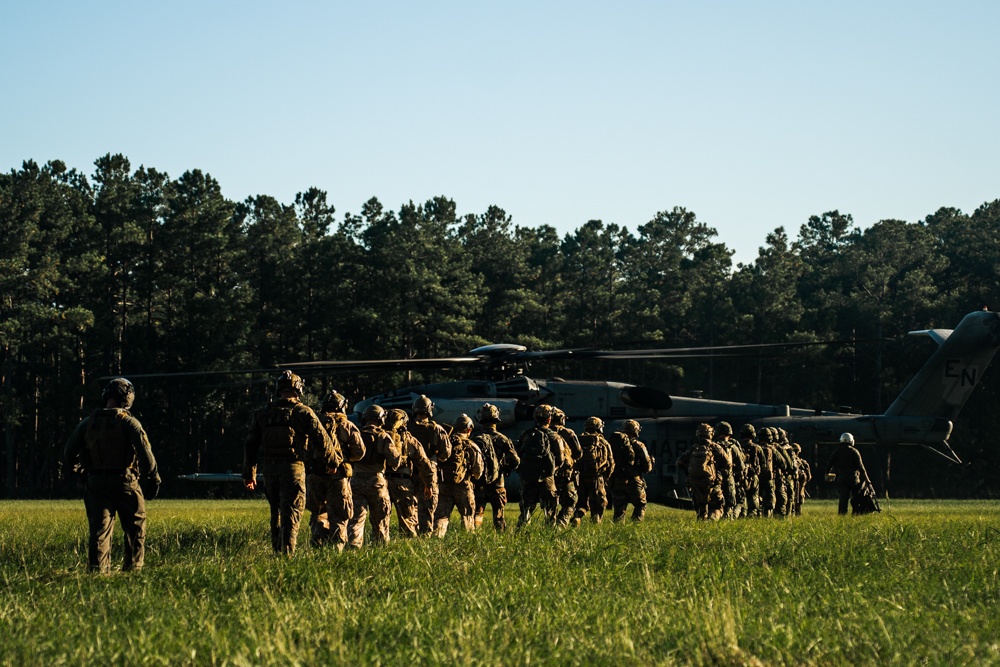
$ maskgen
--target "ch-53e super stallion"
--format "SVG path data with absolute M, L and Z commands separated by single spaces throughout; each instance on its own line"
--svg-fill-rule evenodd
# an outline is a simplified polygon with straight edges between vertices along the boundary
M 585 418 L 596 415 L 604 420 L 607 433 L 618 428 L 625 419 L 636 419 L 642 427 L 641 437 L 658 463 L 647 479 L 649 500 L 670 502 L 683 487 L 674 461 L 693 441 L 697 423 L 727 421 L 735 427 L 748 422 L 758 428 L 771 426 L 785 429 L 792 440 L 804 446 L 836 443 L 841 432 L 851 432 L 859 444 L 922 446 L 954 462 L 961 462 L 948 443 L 954 421 L 1000 346 L 1000 313 L 979 311 L 966 315 L 954 330 L 935 329 L 909 332 L 935 341 L 937 349 L 884 413 L 863 415 L 806 408 L 671 396 L 659 389 L 610 381 L 575 381 L 556 378 L 534 379 L 525 374 L 528 364 L 545 360 L 588 359 L 621 360 L 689 358 L 769 346 L 737 346 L 633 350 L 570 350 L 530 351 L 519 345 L 501 344 L 479 347 L 463 357 L 302 362 L 281 365 L 311 376 L 356 372 L 445 369 L 462 367 L 482 369 L 486 379 L 432 383 L 391 390 L 359 401 L 352 410 L 358 416 L 371 404 L 408 410 L 416 398 L 424 394 L 434 402 L 437 421 L 447 424 L 462 413 L 474 414 L 485 401 L 494 404 L 502 411 L 500 429 L 514 439 L 531 426 L 534 409 L 541 404 L 557 406 L 566 413 L 569 427 L 581 432 Z M 239 479 L 238 475 L 194 474 L 182 478 L 204 481 Z
M 527 364 L 548 359 L 628 359 L 689 358 L 734 348 L 684 348 L 622 351 L 600 350 L 530 351 L 520 345 L 498 344 L 476 348 L 464 357 L 291 363 L 281 367 L 312 374 L 391 370 L 469 367 L 485 369 L 488 379 L 441 382 L 392 390 L 361 400 L 352 410 L 359 415 L 371 404 L 408 410 L 416 398 L 424 394 L 435 403 L 435 418 L 446 425 L 461 413 L 472 414 L 486 401 L 500 407 L 502 422 L 498 427 L 516 441 L 519 434 L 531 426 L 534 409 L 541 404 L 557 406 L 566 413 L 568 426 L 580 432 L 587 416 L 602 417 L 609 433 L 626 419 L 636 419 L 642 427 L 641 436 L 658 463 L 647 479 L 650 500 L 667 501 L 676 497 L 681 481 L 674 461 L 693 440 L 697 423 L 727 421 L 735 427 L 748 422 L 758 428 L 770 426 L 786 429 L 792 441 L 804 445 L 836 443 L 841 432 L 852 432 L 859 444 L 914 445 L 927 448 L 954 462 L 961 462 L 948 443 L 954 421 L 1000 346 L 1000 313 L 978 311 L 966 315 L 954 330 L 936 329 L 910 332 L 928 337 L 939 345 L 929 359 L 884 413 L 863 415 L 777 405 L 755 404 L 672 396 L 658 389 L 609 381 L 574 381 L 555 378 L 535 379 L 525 375 Z

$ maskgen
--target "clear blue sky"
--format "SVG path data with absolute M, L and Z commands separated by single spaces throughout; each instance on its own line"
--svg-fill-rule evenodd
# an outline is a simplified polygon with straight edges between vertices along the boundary
M 176 176 L 195 167 L 213 175 L 231 200 L 265 193 L 287 202 L 311 185 L 326 190 L 341 216 L 375 195 L 390 209 L 441 194 L 454 198 L 462 215 L 500 205 L 521 225 L 552 224 L 564 234 L 595 218 L 636 229 L 659 211 L 683 205 L 715 229 L 740 261 L 751 261 L 770 230 L 783 225 L 793 238 L 808 216 L 837 208 L 864 227 L 889 217 L 915 222 L 945 205 L 971 212 L 1000 193 L 1000 2 L 978 2 L 435 2 L 59 2 L 0 1 L 0 170 L 16 169 L 24 159 L 61 159 L 90 176 L 95 158 L 110 152 Z

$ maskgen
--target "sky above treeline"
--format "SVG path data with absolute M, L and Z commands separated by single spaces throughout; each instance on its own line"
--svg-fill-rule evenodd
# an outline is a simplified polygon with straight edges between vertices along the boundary
M 335 2 L 179 1 L 167 2 L 0 2 L 0 91 L 0 170 L 19 169 L 23 161 L 59 159 L 90 176 L 96 158 L 112 152 L 175 177 L 192 168 L 214 175 L 230 200 L 265 194 L 287 203 L 310 186 L 326 190 L 340 217 L 375 196 L 389 209 L 443 195 L 455 199 L 460 214 L 480 213 L 497 204 L 521 226 L 550 225 L 567 234 L 594 218 L 635 230 L 661 211 L 682 205 L 715 229 L 740 262 L 751 262 L 770 231 L 783 225 L 794 239 L 807 217 L 835 209 L 851 214 L 861 228 L 888 218 L 917 222 L 944 205 L 970 212 L 1000 194 L 1000 39 L 1000 2 L 587 2 Z

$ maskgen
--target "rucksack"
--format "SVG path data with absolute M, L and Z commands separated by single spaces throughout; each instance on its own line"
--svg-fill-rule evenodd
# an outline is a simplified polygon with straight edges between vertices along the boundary
M 558 443 L 561 455 L 561 462 L 558 469 L 561 475 L 566 476 L 570 475 L 573 469 L 574 463 L 572 450 L 566 437 L 561 433 L 559 429 L 553 429 L 554 434 Z
M 600 436 L 596 433 L 584 432 L 579 438 L 583 453 L 579 465 L 581 474 L 588 477 L 597 477 L 607 468 L 608 462 L 607 449 Z
M 467 448 L 466 444 L 467 440 L 453 436 L 451 438 L 452 449 L 451 456 L 444 460 L 438 462 L 438 469 L 442 481 L 448 483 L 461 483 L 467 478 L 469 465 Z
M 713 453 L 711 447 L 705 444 L 696 444 L 691 451 L 688 463 L 687 475 L 690 480 L 695 481 L 711 481 L 716 477 L 716 473 Z
M 500 464 L 496 454 L 492 435 L 486 432 L 481 432 L 474 435 L 473 440 L 478 444 L 481 455 L 482 453 L 483 470 L 481 481 L 487 484 L 491 484 L 496 481 L 500 474 Z
M 525 475 L 534 476 L 541 479 L 551 476 L 555 470 L 554 459 L 551 448 L 551 440 L 547 432 L 541 428 L 536 427 L 524 432 L 519 442 L 519 454 L 521 461 L 519 468 Z
M 464 443 L 466 455 L 466 461 L 467 479 L 475 481 L 481 479 L 484 473 L 484 456 L 479 444 L 470 439 L 466 439 Z

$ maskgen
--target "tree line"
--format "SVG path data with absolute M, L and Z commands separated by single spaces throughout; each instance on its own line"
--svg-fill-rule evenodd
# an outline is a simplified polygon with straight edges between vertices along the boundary
M 640 382 L 676 393 L 696 392 L 709 398 L 881 413 L 930 354 L 932 343 L 904 337 L 910 329 L 951 328 L 969 311 L 1000 303 L 1000 200 L 985 203 L 971 214 L 943 207 L 920 221 L 883 220 L 862 231 L 848 214 L 832 211 L 809 217 L 794 238 L 781 226 L 769 233 L 752 263 L 732 265 L 732 252 L 714 229 L 681 206 L 659 212 L 635 230 L 594 219 L 561 237 L 553 226 L 521 227 L 499 206 L 461 215 L 455 201 L 443 196 L 389 210 L 375 197 L 339 217 L 324 191 L 309 187 L 287 204 L 267 195 L 228 201 L 215 178 L 195 168 L 176 178 L 144 165 L 134 170 L 125 155 L 99 157 L 89 177 L 55 159 L 43 165 L 28 161 L 0 177 L 0 419 L 5 498 L 60 493 L 60 455 L 71 427 L 97 405 L 102 377 L 120 374 L 197 372 L 265 368 L 291 361 L 452 356 L 486 343 L 512 341 L 536 349 L 574 347 L 657 347 L 841 340 L 780 355 L 676 361 L 564 363 L 534 370 L 537 374 Z M 251 412 L 266 398 L 267 376 L 223 375 L 138 381 L 135 411 L 149 431 L 161 467 L 168 477 L 181 472 L 232 470 L 241 460 L 241 444 Z M 988 495 L 1000 490 L 993 442 L 1000 371 L 991 368 L 957 422 L 952 444 L 969 465 L 922 470 L 935 460 L 892 451 L 884 452 L 905 491 Z M 333 387 L 357 398 L 428 377 L 371 373 L 312 379 L 308 389 L 314 397 Z

